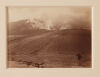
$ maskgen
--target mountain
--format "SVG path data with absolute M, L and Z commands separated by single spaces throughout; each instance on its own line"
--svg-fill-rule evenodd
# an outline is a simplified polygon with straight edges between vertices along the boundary
M 30 19 L 24 19 L 26 20 L 21 20 L 13 22 L 8 23 L 8 34 L 11 35 L 27 35 L 32 34 L 37 31 L 37 33 L 40 28 L 42 31 L 43 28 L 41 27 L 44 27 L 44 22 L 41 21 L 37 19 L 35 19 L 32 21 L 28 20 Z
M 44 63 L 44 67 L 70 67 L 74 66 L 73 67 L 77 66 L 82 67 L 91 67 L 91 31 L 84 29 L 66 29 L 64 30 L 56 31 L 44 32 L 43 34 L 29 37 L 25 37 L 25 38 L 19 40 L 19 39 L 16 40 L 12 42 L 9 42 L 9 48 L 8 46 L 9 56 L 9 61 L 14 61 L 18 62 L 19 61 L 24 62 L 24 61 L 28 62 L 39 63 Z M 78 54 L 82 55 L 82 59 L 80 61 L 80 65 L 79 63 L 78 65 L 79 61 L 77 58 L 77 54 Z M 15 67 L 20 67 L 16 65 Z

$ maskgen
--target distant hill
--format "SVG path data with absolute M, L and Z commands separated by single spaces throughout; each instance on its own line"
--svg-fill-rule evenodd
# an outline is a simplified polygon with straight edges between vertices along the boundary
M 8 24 L 8 34 L 11 35 L 23 35 L 32 33 L 33 29 L 32 31 L 32 26 L 30 24 L 26 23 L 26 20 L 19 20 L 21 21 L 11 22 Z
M 31 22 L 31 21 L 27 19 L 25 20 L 21 20 L 14 22 L 12 22 L 8 23 L 8 34 L 11 35 L 27 35 L 34 34 L 34 32 L 36 32 L 41 33 L 42 30 L 43 32 L 47 30 L 44 29 L 44 31 L 43 29 L 39 30 L 39 26 L 37 26 L 41 24 L 40 23 L 42 24 L 42 21 L 38 20 L 33 19 L 35 20 Z M 40 32 L 38 32 L 38 31 L 39 31 Z

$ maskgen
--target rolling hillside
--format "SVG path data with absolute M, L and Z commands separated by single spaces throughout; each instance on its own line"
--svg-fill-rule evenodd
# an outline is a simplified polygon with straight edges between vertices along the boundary
M 33 36 L 28 36 L 21 39 L 19 39 L 17 38 L 16 40 L 8 42 L 8 64 L 9 62 L 8 66 L 15 67 L 28 67 L 26 66 L 19 66 L 22 64 L 19 64 L 15 63 L 15 64 L 11 66 L 11 63 L 16 62 L 21 62 L 23 65 L 23 62 L 32 62 L 32 64 L 37 63 L 44 63 L 43 66 L 44 68 L 61 67 L 91 67 L 91 32 L 90 30 L 82 29 L 68 29 L 57 31 L 49 31 L 43 32 L 46 31 L 42 29 L 42 33 L 40 28 L 39 30 L 37 31 L 41 33 L 41 34 L 34 33 L 37 35 Z M 77 55 L 78 54 L 80 54 L 82 57 L 80 61 L 78 60 Z M 9 40 L 13 38 L 11 37 L 9 37 Z M 35 67 L 34 65 L 33 67 Z

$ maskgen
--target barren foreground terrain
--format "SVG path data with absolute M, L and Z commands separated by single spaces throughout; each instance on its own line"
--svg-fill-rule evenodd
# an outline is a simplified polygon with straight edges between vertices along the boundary
M 90 30 L 80 29 L 67 29 L 63 30 L 57 31 L 50 30 L 52 31 L 45 31 L 38 33 L 35 33 L 35 36 L 33 31 L 33 34 L 25 36 L 26 35 L 8 35 L 8 67 L 15 67 L 20 68 L 18 67 L 25 68 L 29 67 L 36 68 L 60 68 L 67 67 L 65 68 L 80 67 L 91 67 L 91 34 Z M 39 32 L 39 30 L 37 31 Z

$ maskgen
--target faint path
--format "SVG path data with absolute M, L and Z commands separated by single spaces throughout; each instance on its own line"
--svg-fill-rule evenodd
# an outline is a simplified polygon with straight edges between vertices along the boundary
M 20 40 L 16 40 L 12 43 L 9 43 L 10 46 L 18 45 L 23 44 L 29 43 L 29 42 L 40 39 L 41 37 L 41 39 L 47 37 L 52 37 L 50 35 L 54 34 L 52 33 L 54 32 L 48 32 L 50 33 L 46 33 L 39 35 L 31 36 L 24 38 Z M 13 37 L 13 36 L 12 35 L 12 37 Z M 20 36 L 19 35 L 19 37 L 20 37 Z

